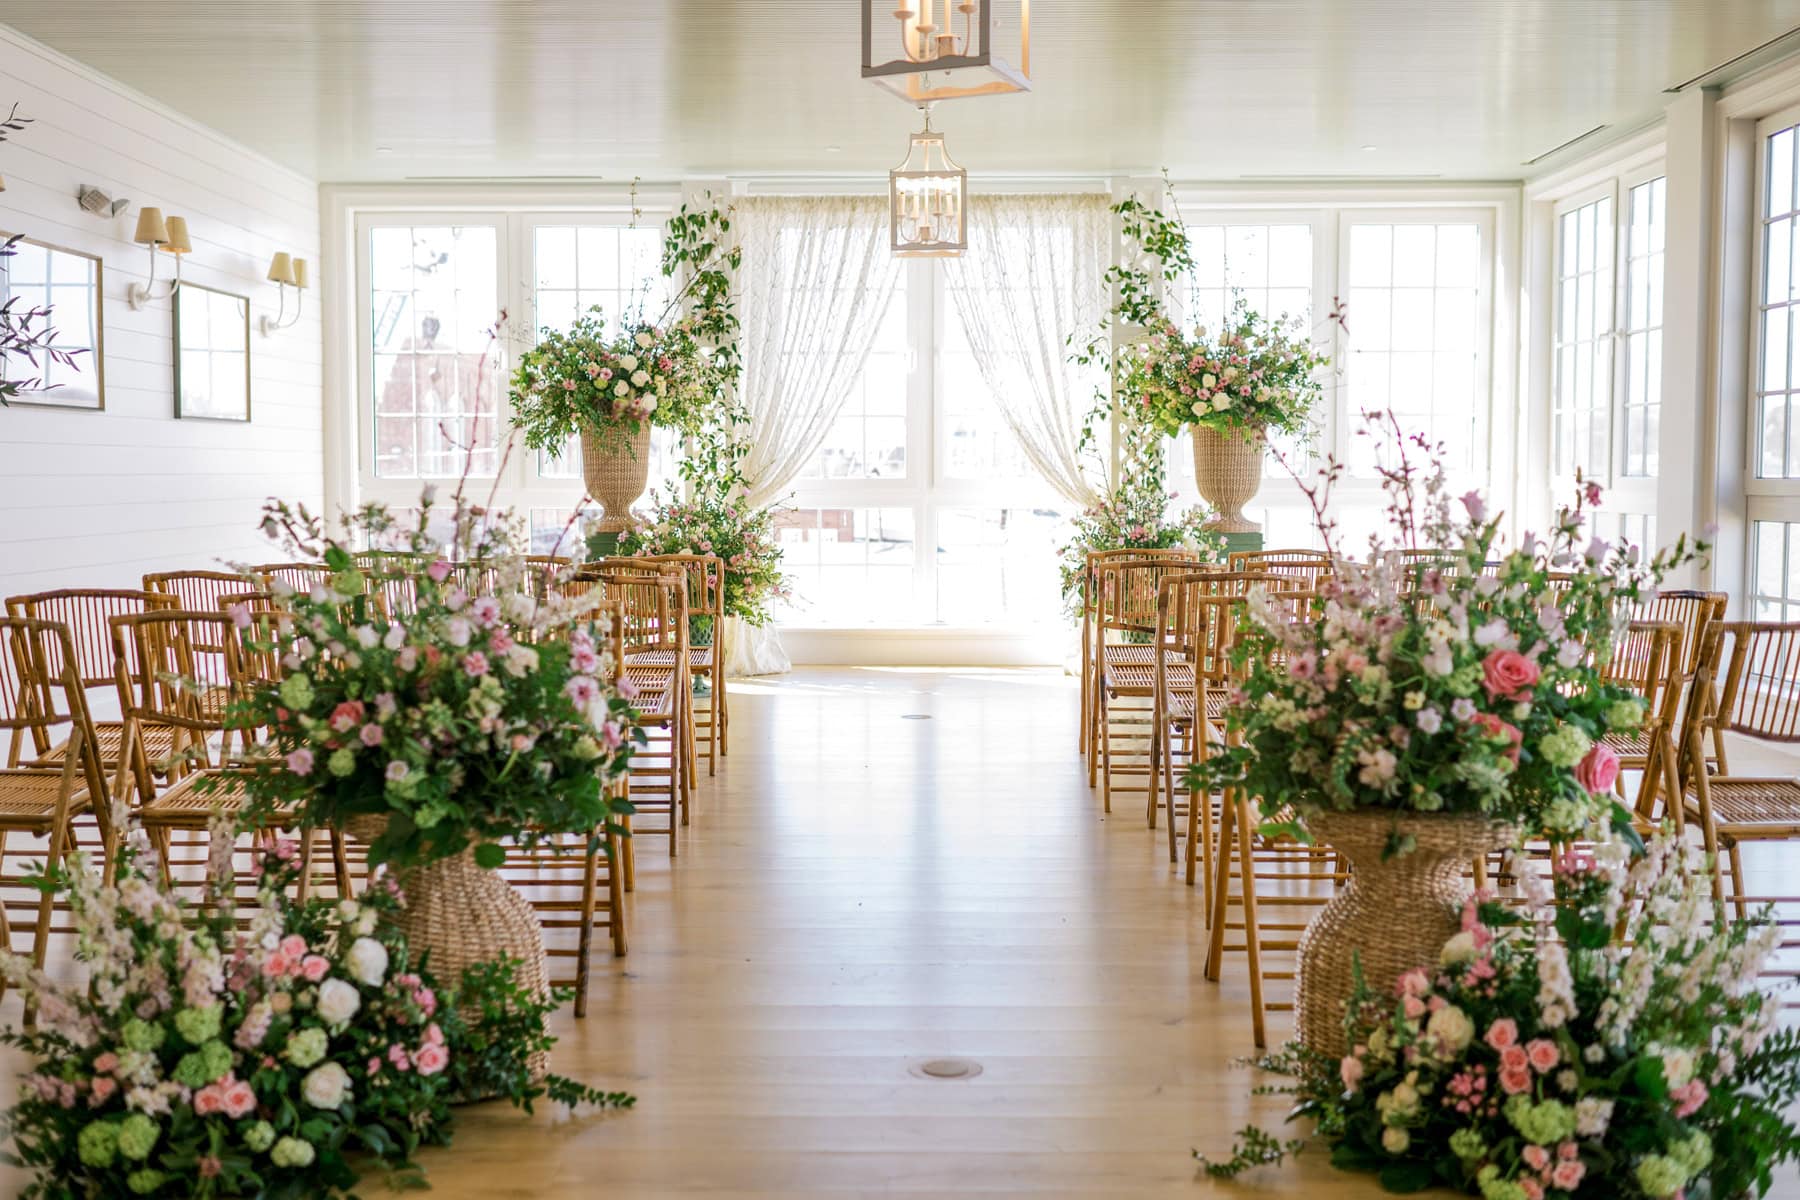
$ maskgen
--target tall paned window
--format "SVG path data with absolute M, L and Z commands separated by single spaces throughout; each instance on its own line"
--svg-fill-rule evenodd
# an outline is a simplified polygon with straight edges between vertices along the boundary
M 1620 475 L 1630 478 L 1651 478 L 1658 472 L 1662 379 L 1662 341 L 1666 179 L 1660 176 L 1632 187 L 1627 191 L 1626 276 L 1626 299 L 1621 350 L 1624 358 L 1623 441 Z
M 1554 362 L 1552 419 L 1554 475 L 1565 481 L 1579 472 L 1589 478 L 1610 476 L 1613 304 L 1612 280 L 1614 229 L 1612 199 L 1610 193 L 1560 215 L 1557 222 L 1556 255 L 1556 328 L 1553 349 Z
M 1058 621 L 1057 549 L 1065 539 L 1072 508 L 1043 483 L 1001 415 L 961 324 L 945 273 L 935 261 L 908 262 L 860 375 L 846 389 L 842 408 L 813 462 L 799 477 L 777 528 L 795 597 L 778 616 L 785 625 L 804 627 L 1032 627 Z M 1017 302 L 1020 298 L 995 295 L 985 303 Z
M 1759 124 L 1758 217 L 1757 353 L 1754 362 L 1750 437 L 1753 474 L 1746 487 L 1751 528 L 1751 589 L 1755 618 L 1800 620 L 1800 401 L 1800 370 L 1795 349 L 1800 336 L 1800 289 L 1796 285 L 1795 243 L 1800 217 L 1800 189 L 1796 178 L 1800 129 L 1792 112 Z
M 564 531 L 584 495 L 576 454 L 538 454 L 519 447 L 504 456 L 510 416 L 506 385 L 518 354 L 536 341 L 543 329 L 564 329 L 578 314 L 598 305 L 610 324 L 628 317 L 658 318 L 665 298 L 660 270 L 661 227 L 657 218 L 634 219 L 627 210 L 538 215 L 508 212 L 418 215 L 366 213 L 358 217 L 359 462 L 362 495 L 402 509 L 416 502 L 422 482 L 450 483 L 466 475 L 493 489 L 499 503 L 527 518 L 534 550 L 573 551 Z M 661 432 L 652 441 L 652 484 L 670 487 L 680 446 Z

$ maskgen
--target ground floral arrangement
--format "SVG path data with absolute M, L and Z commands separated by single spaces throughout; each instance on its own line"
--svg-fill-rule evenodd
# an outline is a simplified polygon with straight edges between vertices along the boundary
M 378 875 L 358 900 L 292 899 L 298 857 L 293 843 L 275 842 L 261 855 L 257 908 L 240 932 L 228 896 L 214 891 L 207 907 L 189 907 L 161 887 L 141 832 L 134 832 L 119 857 L 116 885 L 107 886 L 78 858 L 46 885 L 67 894 L 86 977 L 58 983 L 18 955 L 0 955 L 0 968 L 38 1013 L 37 1027 L 0 1033 L 0 1041 L 23 1050 L 33 1063 L 4 1125 L 14 1147 L 5 1160 L 33 1172 L 26 1200 L 86 1200 L 91 1197 L 319 1197 L 343 1194 L 371 1169 L 387 1172 L 392 1183 L 422 1183 L 415 1151 L 451 1140 L 453 1100 L 462 1095 L 499 1095 L 528 1110 L 537 1098 L 616 1109 L 634 1103 L 628 1094 L 600 1092 L 559 1076 L 533 1081 L 528 1058 L 553 1042 L 543 1024 L 562 996 L 536 997 L 516 986 L 510 961 L 485 964 L 446 989 L 386 923 L 405 898 L 387 877 Z M 222 828 L 214 841 L 229 850 L 234 829 Z
M 1601 495 L 1598 485 L 1584 485 L 1543 542 L 1529 534 L 1510 552 L 1499 546 L 1501 519 L 1476 492 L 1454 501 L 1446 494 L 1440 456 L 1422 441 L 1402 438 L 1390 413 L 1376 423 L 1391 434 L 1382 480 L 1398 544 L 1373 544 L 1365 567 L 1338 548 L 1326 507 L 1340 468 L 1332 462 L 1318 483 L 1304 486 L 1338 568 L 1302 622 L 1254 591 L 1232 653 L 1245 678 L 1227 711 L 1227 726 L 1242 742 L 1192 766 L 1189 785 L 1206 789 L 1245 788 L 1258 799 L 1271 831 L 1304 839 L 1307 811 L 1385 809 L 1401 813 L 1477 813 L 1516 824 L 1528 835 L 1579 836 L 1609 824 L 1629 836 L 1630 815 L 1612 793 L 1620 762 L 1603 738 L 1639 727 L 1645 714 L 1640 698 L 1604 676 L 1613 648 L 1635 604 L 1650 597 L 1662 575 L 1706 550 L 1684 539 L 1653 557 L 1584 533 Z M 1402 552 L 1422 545 L 1442 553 L 1411 561 Z M 1416 454 L 1433 464 L 1423 471 L 1411 460 Z M 1407 849 L 1398 833 L 1389 853 Z
M 1296 318 L 1271 319 L 1248 309 L 1240 300 L 1218 330 L 1195 329 L 1191 337 L 1172 321 L 1162 317 L 1150 326 L 1148 339 L 1121 351 L 1122 392 L 1134 401 L 1140 416 L 1166 436 L 1175 436 L 1188 426 L 1201 426 L 1221 433 L 1252 437 L 1267 431 L 1302 434 L 1323 391 L 1316 375 L 1330 361 L 1315 349 L 1302 321 Z M 1333 321 L 1342 322 L 1341 311 L 1333 313 Z
M 1170 519 L 1164 515 L 1173 494 L 1167 491 L 1159 461 L 1149 469 L 1134 471 L 1102 503 L 1086 510 L 1073 519 L 1071 539 L 1059 550 L 1059 572 L 1065 609 L 1071 617 L 1080 617 L 1084 600 L 1082 591 L 1089 553 L 1122 549 L 1188 549 L 1201 561 L 1223 563 L 1228 558 L 1223 537 L 1203 528 L 1213 514 L 1203 505 L 1194 506 Z
M 774 534 L 775 507 L 758 508 L 708 491 L 689 501 L 662 498 L 653 492 L 650 513 L 618 536 L 617 554 L 632 556 L 678 554 L 717 555 L 723 563 L 722 606 L 724 614 L 761 627 L 772 621 L 774 605 L 789 597 L 789 582 L 781 567 L 783 554 Z
M 505 857 L 500 839 L 563 833 L 592 834 L 631 810 L 609 787 L 627 772 L 632 751 L 643 739 L 625 686 L 611 683 L 610 650 L 585 623 L 588 601 L 563 599 L 519 554 L 520 536 L 506 514 L 492 514 L 455 498 L 450 515 L 457 534 L 449 557 L 429 534 L 436 499 L 428 488 L 412 521 L 402 527 L 381 505 L 367 505 L 334 534 L 306 511 L 271 502 L 263 527 L 295 554 L 331 567 L 331 577 L 305 593 L 283 588 L 284 612 L 261 630 L 246 609 L 234 613 L 253 649 L 280 657 L 281 681 L 251 694 L 233 716 L 243 727 L 271 729 L 269 751 L 254 761 L 243 783 L 253 818 L 297 811 L 312 827 L 335 828 L 358 816 L 385 817 L 385 830 L 371 843 L 371 861 L 411 865 L 475 848 L 477 863 L 494 867 Z M 359 559 L 349 548 L 359 542 L 399 547 L 396 552 Z M 403 590 L 399 607 L 376 602 Z
M 1541 1200 L 1566 1197 L 1723 1198 L 1765 1194 L 1777 1167 L 1800 1157 L 1800 1136 L 1787 1115 L 1800 1096 L 1800 1032 L 1777 1029 L 1779 998 L 1759 991 L 1756 980 L 1782 939 L 1772 914 L 1734 923 L 1713 897 L 1709 862 L 1673 837 L 1656 839 L 1634 863 L 1624 842 L 1604 843 L 1595 854 L 1566 853 L 1555 861 L 1552 881 L 1528 874 L 1525 907 L 1472 902 L 1440 958 L 1394 980 L 1370 980 L 1351 997 L 1345 1025 L 1352 1051 L 1340 1061 L 1325 1060 L 1296 1045 L 1262 1064 L 1297 1077 L 1294 1085 L 1270 1089 L 1296 1098 L 1292 1118 L 1313 1119 L 1338 1168 L 1376 1172 L 1384 1188 L 1401 1192 L 1445 1185 L 1493 1200 Z M 1202 1162 L 1211 1175 L 1228 1177 L 1301 1151 L 1302 1145 L 1252 1127 L 1242 1132 L 1232 1158 Z

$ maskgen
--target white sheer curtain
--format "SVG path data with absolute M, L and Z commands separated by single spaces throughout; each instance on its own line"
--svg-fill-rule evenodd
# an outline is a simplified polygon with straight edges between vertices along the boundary
M 886 197 L 747 197 L 734 202 L 743 258 L 737 277 L 743 356 L 742 398 L 749 417 L 747 436 L 751 448 L 741 468 L 749 483 L 748 503 L 759 506 L 780 499 L 790 484 L 815 457 L 862 368 L 900 277 L 900 264 L 890 252 Z M 773 632 L 733 622 L 727 632 L 726 671 L 733 676 L 787 671 L 790 665 Z
M 977 196 L 969 200 L 968 249 L 961 258 L 946 260 L 946 281 L 983 378 L 1028 460 L 1060 496 L 1085 508 L 1101 502 L 1103 464 L 1094 453 L 1077 451 L 1083 417 L 1095 400 L 1096 375 L 1070 361 L 1071 337 L 1080 345 L 1102 324 L 1109 298 L 1103 277 L 1110 262 L 1111 217 L 1108 196 L 1101 194 Z

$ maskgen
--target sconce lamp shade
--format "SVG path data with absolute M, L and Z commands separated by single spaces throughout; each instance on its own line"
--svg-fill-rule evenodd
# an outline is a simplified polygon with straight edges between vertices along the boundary
M 309 287 L 308 265 L 307 260 L 300 258 L 293 258 L 291 263 L 294 286 L 303 289 Z
M 140 211 L 134 239 L 137 244 L 154 246 L 166 244 L 169 240 L 168 231 L 160 208 L 145 205 Z
M 165 221 L 166 235 L 166 244 L 161 247 L 167 252 L 180 255 L 191 253 L 192 247 L 185 218 L 178 216 L 169 216 Z
M 276 252 L 273 256 L 266 276 L 268 280 L 282 284 L 295 285 L 296 281 L 293 260 L 288 252 Z

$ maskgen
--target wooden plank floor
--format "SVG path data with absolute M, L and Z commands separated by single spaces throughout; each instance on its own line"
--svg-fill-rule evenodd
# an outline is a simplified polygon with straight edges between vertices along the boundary
M 1197 896 L 1174 875 L 1162 836 L 1145 830 L 1140 804 L 1124 803 L 1106 820 L 1073 749 L 1077 702 L 1072 682 L 1053 671 L 814 669 L 734 687 L 731 758 L 700 791 L 696 821 L 672 865 L 659 839 L 642 844 L 628 959 L 600 961 L 588 1019 L 560 1018 L 555 1069 L 640 1095 L 639 1109 L 621 1115 L 527 1118 L 494 1104 L 463 1110 L 456 1147 L 426 1155 L 436 1197 L 956 1197 L 987 1194 L 1112 1198 L 1250 1194 L 1377 1197 L 1372 1182 L 1331 1172 L 1321 1154 L 1226 1187 L 1196 1180 L 1191 1148 L 1223 1149 L 1246 1120 L 1278 1121 L 1280 1100 L 1249 1097 L 1252 1074 L 1231 1061 L 1251 1051 L 1242 962 L 1229 962 L 1222 986 L 1203 980 L 1204 930 Z M 981 1076 L 952 1082 L 917 1078 L 908 1068 L 947 1055 L 977 1060 Z

